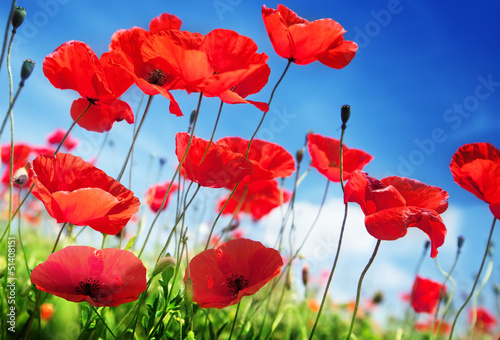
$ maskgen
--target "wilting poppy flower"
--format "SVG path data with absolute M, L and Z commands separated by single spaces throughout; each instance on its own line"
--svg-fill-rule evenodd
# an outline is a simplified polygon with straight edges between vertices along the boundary
M 87 246 L 69 246 L 50 255 L 47 260 L 34 268 L 31 275 L 31 282 L 36 285 L 37 289 L 65 299 L 74 302 L 86 301 L 93 306 L 99 307 L 104 306 L 112 307 L 136 300 L 141 293 L 145 291 L 147 286 L 146 277 L 146 269 L 141 261 L 131 252 L 114 248 L 97 249 Z
M 157 184 L 150 187 L 146 193 L 146 201 L 149 206 L 154 213 L 158 212 L 160 208 L 168 189 L 170 185 L 170 181 L 165 182 L 167 183 L 161 184 Z M 169 192 L 162 210 L 165 210 L 167 206 L 169 198 L 173 192 L 175 192 L 178 188 L 178 184 L 174 182 L 171 186 Z
M 276 53 L 283 58 L 289 59 L 297 64 L 302 65 L 308 64 L 317 60 L 329 67 L 340 69 L 348 65 L 353 58 L 358 48 L 357 44 L 351 41 L 345 41 L 342 35 L 346 32 L 342 26 L 332 19 L 322 19 L 311 22 L 298 16 L 295 12 L 282 5 L 278 5 L 277 10 L 268 8 L 264 5 L 262 8 L 262 15 L 264 23 L 272 44 Z
M 191 144 L 187 155 L 182 164 L 182 168 L 185 174 L 188 179 L 205 187 L 218 188 L 230 186 L 235 184 L 243 179 L 244 177 L 253 173 L 254 167 L 251 161 L 245 159 L 244 155 L 231 151 L 231 149 L 225 145 L 219 145 L 193 136 Z M 187 149 L 190 137 L 188 133 L 176 133 L 176 154 L 179 161 L 182 159 Z
M 53 144 L 57 145 L 60 144 L 63 138 L 67 132 L 66 130 L 59 128 L 55 130 L 52 133 L 47 136 L 47 141 L 49 144 Z M 64 141 L 63 144 L 67 151 L 70 151 L 78 145 L 78 140 L 74 138 L 73 138 L 70 133 Z
M 154 60 L 146 61 L 142 56 L 141 50 L 144 42 L 151 34 L 174 29 L 177 30 L 181 27 L 182 22 L 178 17 L 166 13 L 154 18 L 150 23 L 150 31 L 137 27 L 125 30 L 119 30 L 113 34 L 111 39 L 110 50 L 101 57 L 111 70 L 117 73 L 126 73 L 144 93 L 148 95 L 155 95 L 160 94 L 170 100 L 169 109 L 171 113 L 179 116 L 183 115 L 175 99 L 169 91 L 178 85 L 179 78 L 171 74 L 159 63 Z
M 246 184 L 242 183 L 235 191 L 223 211 L 222 214 L 234 214 L 239 207 L 238 213 L 246 213 L 251 215 L 254 220 L 258 220 L 271 212 L 275 208 L 279 206 L 283 203 L 288 202 L 291 196 L 290 192 L 286 190 L 282 192 L 279 188 L 276 180 L 258 180 L 249 182 Z M 229 197 L 221 199 L 218 203 L 218 210 L 222 209 L 223 206 Z
M 452 158 L 450 168 L 456 183 L 466 190 L 472 193 L 482 200 L 489 204 L 490 210 L 497 219 L 500 219 L 500 150 L 488 143 L 474 143 L 472 144 L 467 144 L 459 148 Z
M 369 234 L 380 240 L 395 240 L 405 236 L 409 227 L 417 227 L 427 234 L 431 243 L 431 257 L 435 257 L 438 253 L 437 248 L 444 243 L 446 228 L 439 214 L 443 213 L 448 208 L 448 193 L 440 188 L 427 185 L 416 180 L 394 176 L 385 178 L 380 181 L 360 171 L 354 171 L 345 187 L 344 202 L 355 202 L 359 204 L 365 215 L 365 225 Z
M 230 30 L 216 29 L 205 36 L 185 31 L 164 31 L 150 36 L 144 43 L 142 50 L 143 59 L 147 62 L 155 62 L 162 65 L 162 70 L 166 70 L 168 74 L 181 79 L 175 88 L 182 88 L 190 92 L 200 92 L 209 97 L 219 96 L 221 100 L 230 104 L 243 103 L 251 103 L 263 111 L 269 110 L 267 104 L 243 99 L 248 95 L 259 92 L 267 82 L 270 70 L 267 64 L 267 57 L 264 53 L 258 54 L 256 44 L 250 39 Z
M 138 211 L 140 202 L 138 198 L 134 197 L 133 193 L 111 177 L 107 176 L 105 172 L 84 161 L 79 157 L 68 154 L 60 153 L 55 156 L 39 156 L 32 161 L 28 174 L 34 184 L 33 195 L 42 201 L 49 214 L 60 223 L 68 222 L 82 227 L 87 225 L 96 230 L 111 235 L 117 234 L 127 223 L 133 214 Z
M 255 294 L 263 286 L 280 272 L 283 262 L 279 252 L 271 248 L 267 248 L 259 242 L 243 238 L 229 241 L 214 249 L 209 249 L 193 257 L 186 272 L 185 281 L 188 275 L 188 269 L 193 285 L 193 301 L 198 303 L 203 308 L 223 308 L 238 303 L 243 296 Z
M 307 135 L 307 142 L 309 153 L 311 157 L 311 165 L 316 168 L 319 172 L 325 176 L 331 181 L 340 182 L 340 141 L 332 138 L 326 137 L 316 134 L 311 133 Z M 374 157 L 363 151 L 347 147 L 343 144 L 343 179 L 348 180 L 353 172 L 357 170 L 362 170 L 365 165 L 371 161 Z
M 423 278 L 417 275 L 416 279 L 413 286 L 411 297 L 411 304 L 414 310 L 418 313 L 434 313 L 437 306 L 441 297 L 443 297 L 446 293 L 446 287 L 442 288 L 442 283 Z
M 481 331 L 487 333 L 491 333 L 497 325 L 497 319 L 487 308 L 483 307 L 477 307 L 476 312 L 476 320 L 475 327 Z M 469 311 L 469 321 L 472 322 L 474 314 L 474 309 L 470 308 Z
M 121 95 L 133 84 L 129 76 L 123 73 L 114 72 L 112 76 L 107 74 L 108 69 L 104 67 L 93 51 L 87 44 L 77 41 L 70 41 L 61 45 L 52 53 L 45 58 L 43 64 L 43 72 L 54 87 L 61 89 L 71 89 L 77 91 L 82 98 L 75 100 L 71 107 L 71 116 L 74 120 L 83 113 L 90 103 L 89 109 L 78 122 L 81 127 L 89 131 L 102 132 L 110 130 L 115 121 L 120 121 L 124 119 L 129 123 L 134 123 L 134 118 L 132 110 L 126 102 L 116 99 Z
M 271 179 L 283 177 L 289 177 L 295 170 L 295 164 L 293 156 L 281 146 L 277 144 L 257 139 L 253 139 L 247 159 L 251 161 L 254 166 L 254 173 L 250 176 L 246 177 L 244 181 L 249 181 L 267 179 Z M 249 141 L 238 137 L 225 137 L 217 141 L 217 145 L 227 145 L 232 151 L 237 152 L 243 155 L 246 155 Z

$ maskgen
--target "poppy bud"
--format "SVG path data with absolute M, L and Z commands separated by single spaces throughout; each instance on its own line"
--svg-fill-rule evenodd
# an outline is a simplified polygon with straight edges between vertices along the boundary
M 24 61 L 21 70 L 21 84 L 24 85 L 24 81 L 28 79 L 34 69 L 35 63 L 33 60 L 27 59 L 25 60 Z
M 184 291 L 185 297 L 185 302 L 188 306 L 189 305 L 193 302 L 194 291 L 193 288 L 193 283 L 191 278 L 189 277 L 187 277 L 185 281 L 185 293 Z
M 304 286 L 307 287 L 309 276 L 309 266 L 306 264 L 305 264 L 302 269 L 302 281 Z
M 14 175 L 14 181 L 17 185 L 22 186 L 28 181 L 28 177 L 26 169 L 23 167 L 21 168 L 19 168 Z
M 464 236 L 459 236 L 457 241 L 458 251 L 460 251 L 463 245 L 465 240 Z
M 342 123 L 342 128 L 346 128 L 346 124 L 350 117 L 351 111 L 351 109 L 349 105 L 343 105 L 341 108 L 341 118 L 343 125 Z
M 194 110 L 191 112 L 189 124 L 191 126 L 193 123 L 196 117 L 197 113 L 197 112 L 198 111 Z
M 383 302 L 384 297 L 382 292 L 381 291 L 377 291 L 373 297 L 372 300 L 374 304 L 379 304 Z
M 159 160 L 160 166 L 164 166 L 166 164 L 167 160 L 166 158 L 162 157 L 160 157 Z
M 159 274 L 165 270 L 167 268 L 171 266 L 175 266 L 177 263 L 176 259 L 169 255 L 167 255 L 167 256 L 159 260 L 159 261 L 154 270 L 152 275 L 153 277 Z
M 428 240 L 426 240 L 424 246 L 424 252 L 426 252 L 430 246 L 430 241 Z
M 297 163 L 301 163 L 302 159 L 303 159 L 304 151 L 303 149 L 298 149 L 296 153 L 296 157 Z
M 25 9 L 21 7 L 17 6 L 14 11 L 12 17 L 12 21 L 11 21 L 13 28 L 14 31 L 22 24 L 26 16 L 26 9 Z

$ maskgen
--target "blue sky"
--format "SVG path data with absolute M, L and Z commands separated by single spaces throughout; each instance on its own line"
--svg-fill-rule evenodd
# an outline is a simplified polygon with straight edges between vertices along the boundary
M 456 247 L 456 236 L 463 235 L 467 238 L 457 272 L 461 294 L 468 290 L 483 252 L 492 218 L 487 205 L 454 183 L 449 168 L 452 155 L 463 144 L 474 142 L 489 142 L 500 148 L 500 65 L 500 47 L 498 43 L 500 5 L 491 1 L 461 2 L 451 1 L 396 0 L 363 2 L 349 1 L 288 1 L 283 3 L 303 17 L 312 20 L 328 17 L 337 20 L 347 31 L 344 38 L 358 42 L 359 52 L 347 68 L 335 70 L 318 63 L 302 66 L 292 65 L 276 94 L 269 113 L 258 137 L 280 144 L 293 154 L 302 146 L 306 134 L 309 130 L 336 138 L 340 136 L 340 105 L 351 104 L 352 114 L 344 140 L 348 146 L 363 149 L 376 158 L 364 169 L 377 179 L 393 175 L 414 178 L 431 185 L 439 186 L 450 193 L 450 209 L 443 216 L 449 230 L 449 237 L 442 249 L 440 260 L 445 266 L 451 264 Z M 47 134 L 58 127 L 68 128 L 71 123 L 69 108 L 77 93 L 53 88 L 42 73 L 42 59 L 67 40 L 81 40 L 90 45 L 98 56 L 106 51 L 112 34 L 118 29 L 136 26 L 147 28 L 150 20 L 163 12 L 173 13 L 183 20 L 182 29 L 205 34 L 216 28 L 232 29 L 255 40 L 260 51 L 268 54 L 271 73 L 268 85 L 251 99 L 267 102 L 272 88 L 287 63 L 274 53 L 261 18 L 262 3 L 248 0 L 174 1 L 93 1 L 42 0 L 17 3 L 27 8 L 29 15 L 18 33 L 12 55 L 12 65 L 16 83 L 22 59 L 30 58 L 36 61 L 35 72 L 28 81 L 15 108 L 16 140 L 42 145 Z M 176 163 L 173 134 L 186 129 L 190 112 L 196 105 L 197 96 L 173 91 L 186 117 L 177 118 L 168 113 L 168 100 L 156 97 L 137 144 L 132 189 L 139 194 L 158 176 L 157 157 L 167 158 L 167 167 L 160 176 L 162 181 L 170 178 Z M 386 269 L 394 274 L 386 276 L 397 283 L 387 289 L 396 301 L 395 292 L 411 285 L 411 275 L 425 239 L 418 230 L 410 232 L 404 240 L 385 242 L 373 271 Z M 215 139 L 227 136 L 251 137 L 260 117 L 260 111 L 250 105 L 226 105 Z M 109 136 L 114 145 L 106 148 L 98 165 L 111 176 L 117 176 L 130 141 L 131 125 L 116 123 Z M 350 242 L 346 242 L 346 254 L 359 269 L 366 263 L 374 244 L 364 230 L 361 212 L 352 204 Z M 305 225 L 316 212 L 326 180 L 312 170 L 298 191 Z M 209 139 L 219 103 L 215 98 L 204 98 L 196 135 Z M 87 159 L 93 157 L 101 146 L 103 135 L 76 129 L 74 135 L 82 141 L 75 153 Z M 331 230 L 338 232 L 338 226 L 326 218 L 309 243 L 310 250 L 317 248 L 323 234 Z M 340 189 L 334 186 L 329 193 L 329 213 L 342 211 Z M 367 295 L 386 284 L 376 274 L 366 279 Z M 275 214 L 258 226 L 247 226 L 262 233 L 262 240 L 268 237 Z M 141 92 L 133 87 L 122 98 L 136 109 Z M 1 70 L 0 99 L 7 103 L 6 67 L 4 63 Z M 423 274 L 436 279 L 441 279 L 429 257 L 424 263 Z M 316 268 L 330 267 L 333 256 L 317 255 Z M 342 288 L 342 299 L 354 295 L 353 282 Z M 1 6 L 2 22 L 6 19 L 9 7 L 6 2 Z M 265 2 L 268 7 L 276 8 L 277 2 Z M 344 269 L 352 265 L 344 257 Z M 358 274 L 352 269 L 354 281 Z M 500 276 L 496 269 L 493 278 Z M 9 137 L 4 134 L 2 144 Z M 151 153 L 156 156 L 151 164 Z

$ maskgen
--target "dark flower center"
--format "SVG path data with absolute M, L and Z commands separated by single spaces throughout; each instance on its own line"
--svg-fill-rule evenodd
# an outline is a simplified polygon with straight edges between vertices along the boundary
M 248 280 L 243 277 L 243 275 L 237 275 L 233 274 L 231 277 L 226 279 L 227 280 L 228 294 L 232 296 L 237 296 L 239 292 L 240 291 L 249 286 L 249 284 Z
M 154 69 L 153 71 L 149 72 L 147 76 L 146 77 L 146 81 L 151 84 L 153 84 L 159 86 L 163 86 L 165 83 L 166 78 L 161 69 Z
M 99 99 L 87 97 L 86 99 L 88 100 L 90 104 L 96 104 L 97 101 L 98 103 Z
M 92 280 L 92 278 L 89 278 L 84 281 L 80 281 L 78 286 L 75 289 L 77 294 L 80 295 L 86 295 L 90 297 L 94 300 L 95 300 L 99 297 L 100 293 L 100 287 L 99 280 Z

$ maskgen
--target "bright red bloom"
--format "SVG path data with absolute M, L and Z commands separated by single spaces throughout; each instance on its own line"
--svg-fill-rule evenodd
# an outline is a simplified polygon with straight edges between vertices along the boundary
M 60 223 L 68 222 L 76 225 L 83 226 L 87 225 L 96 230 L 111 235 L 117 234 L 127 223 L 133 214 L 138 211 L 140 203 L 138 198 L 134 197 L 132 192 L 101 170 L 77 157 L 70 154 L 59 153 L 55 156 L 38 156 L 32 163 L 27 176 L 34 182 L 33 195 L 42 201 L 49 214 Z
M 246 183 L 247 185 L 242 184 L 236 189 L 228 203 L 224 209 L 222 214 L 234 214 L 239 206 L 238 214 L 243 212 L 251 215 L 254 221 L 258 220 L 271 212 L 275 208 L 289 201 L 291 193 L 286 190 L 282 192 L 279 188 L 276 180 L 257 180 Z M 221 209 L 229 197 L 225 197 L 218 201 L 218 210 Z
M 290 177 L 295 170 L 295 164 L 293 156 L 281 146 L 277 144 L 257 139 L 254 139 L 251 144 L 250 150 L 247 159 L 251 161 L 255 169 L 253 174 L 245 178 L 245 181 L 250 181 L 266 179 L 272 179 L 282 177 Z M 215 142 L 219 145 L 227 145 L 233 152 L 237 152 L 245 156 L 247 152 L 249 141 L 238 137 L 225 137 Z
M 63 129 L 59 128 L 55 130 L 52 133 L 47 136 L 47 141 L 49 144 L 53 144 L 57 145 L 60 144 L 67 131 Z M 70 135 L 68 135 L 63 144 L 67 151 L 70 151 L 75 148 L 78 144 L 78 140 L 74 138 Z
M 413 286 L 411 298 L 411 303 L 414 310 L 418 313 L 434 313 L 437 306 L 441 297 L 444 297 L 446 293 L 446 287 L 442 288 L 442 283 L 423 278 L 417 275 L 416 279 Z
M 171 113 L 179 116 L 183 115 L 177 102 L 169 91 L 178 85 L 179 78 L 171 74 L 159 63 L 154 60 L 147 61 L 143 59 L 141 51 L 143 44 L 151 34 L 171 30 L 178 30 L 181 26 L 182 22 L 178 17 L 166 13 L 154 18 L 150 23 L 150 31 L 137 27 L 125 30 L 119 30 L 112 35 L 110 47 L 110 51 L 103 54 L 102 59 L 104 59 L 110 69 L 117 73 L 126 73 L 144 93 L 148 95 L 155 95 L 160 94 L 170 100 L 170 105 L 169 109 Z
M 311 157 L 311 165 L 316 168 L 319 172 L 327 177 L 331 181 L 336 182 L 340 182 L 340 141 L 332 138 L 322 136 L 322 135 L 311 133 L 307 135 L 307 142 L 309 153 Z M 362 170 L 364 166 L 372 160 L 373 156 L 361 150 L 350 148 L 343 145 L 343 179 L 348 180 L 353 172 L 357 170 Z
M 134 118 L 132 110 L 126 102 L 116 99 L 132 85 L 130 78 L 125 74 L 116 73 L 108 74 L 108 71 L 88 45 L 78 41 L 70 41 L 61 45 L 52 53 L 45 58 L 43 64 L 43 72 L 54 87 L 61 89 L 71 89 L 77 91 L 82 98 L 75 100 L 71 108 L 71 115 L 74 120 L 83 113 L 90 102 L 90 107 L 83 117 L 78 121 L 78 125 L 87 130 L 98 132 L 109 131 L 115 121 L 120 121 L 124 119 L 129 123 L 134 123 Z
M 270 71 L 267 63 L 268 55 L 256 53 L 257 45 L 249 38 L 230 30 L 216 29 L 204 36 L 184 31 L 166 31 L 150 36 L 143 45 L 142 54 L 145 61 L 158 63 L 168 74 L 178 77 L 180 81 L 176 88 L 183 88 L 190 92 L 200 92 L 209 97 L 219 96 L 224 102 L 232 104 L 241 103 L 251 103 L 263 111 L 268 111 L 268 105 L 265 103 L 250 101 L 243 98 L 249 95 L 258 92 L 266 85 Z
M 475 327 L 476 327 L 483 332 L 487 333 L 491 333 L 497 325 L 497 319 L 487 308 L 483 307 L 477 307 L 476 312 L 476 320 Z M 469 310 L 469 321 L 472 322 L 474 311 L 471 307 Z
M 170 185 L 170 181 L 165 182 L 167 183 L 161 184 L 157 184 L 150 187 L 146 193 L 146 201 L 149 206 L 154 213 L 158 212 L 160 208 L 168 189 Z M 174 182 L 171 186 L 169 192 L 162 210 L 165 210 L 167 206 L 169 198 L 178 188 L 178 184 Z
M 274 49 L 279 56 L 291 60 L 297 64 L 302 65 L 308 64 L 317 60 L 329 67 L 340 69 L 348 65 L 353 58 L 358 48 L 357 44 L 351 41 L 345 41 L 342 35 L 346 32 L 342 26 L 332 19 L 322 19 L 311 22 L 298 16 L 298 15 L 283 5 L 278 5 L 277 10 L 268 8 L 264 5 L 262 8 L 262 15 L 264 23 Z
M 205 187 L 219 188 L 233 185 L 242 180 L 244 177 L 253 173 L 254 167 L 251 161 L 245 159 L 244 155 L 232 151 L 229 147 L 204 140 L 193 136 L 191 144 L 187 155 L 182 164 L 182 169 L 188 179 Z M 180 162 L 186 151 L 190 137 L 188 133 L 176 133 L 176 156 Z
M 416 180 L 394 176 L 385 178 L 380 181 L 360 171 L 354 171 L 345 187 L 344 202 L 355 202 L 359 204 L 365 215 L 365 225 L 369 234 L 380 240 L 395 240 L 405 236 L 409 227 L 417 227 L 427 234 L 431 242 L 431 257 L 435 257 L 438 253 L 437 248 L 444 243 L 446 228 L 439 214 L 443 213 L 448 208 L 448 193 L 440 188 L 427 185 Z
M 500 219 L 500 150 L 488 143 L 474 143 L 472 144 L 467 144 L 459 148 L 453 156 L 450 166 L 455 182 L 468 191 L 472 193 L 482 200 L 489 204 L 490 210 L 497 219 Z
M 188 271 L 193 284 L 193 301 L 198 303 L 203 308 L 216 308 L 220 309 L 238 303 L 243 296 L 255 294 L 263 286 L 280 272 L 283 262 L 279 252 L 271 248 L 267 248 L 259 242 L 243 238 L 231 240 L 214 249 L 209 249 L 195 256 L 190 262 L 184 280 L 188 277 Z
M 147 286 L 146 277 L 146 269 L 141 261 L 131 252 L 114 248 L 97 249 L 86 246 L 69 246 L 50 255 L 47 260 L 34 268 L 31 275 L 31 282 L 36 285 L 37 289 L 65 299 L 74 302 L 86 301 L 93 306 L 99 307 L 104 306 L 117 306 L 129 302 L 137 300 L 140 294 L 145 291 Z

